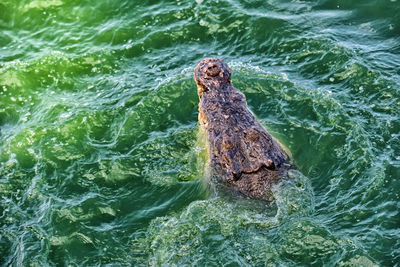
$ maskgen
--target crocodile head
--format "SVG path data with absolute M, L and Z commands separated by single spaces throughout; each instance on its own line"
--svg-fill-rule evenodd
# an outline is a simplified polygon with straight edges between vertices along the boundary
M 199 98 L 199 121 L 201 128 L 206 134 L 209 156 L 209 164 L 213 181 L 219 184 L 224 184 L 247 197 L 265 199 L 270 195 L 272 184 L 281 178 L 291 166 L 289 157 L 286 153 L 274 139 L 262 126 L 247 107 L 244 94 L 235 88 L 230 80 L 231 72 L 227 64 L 216 58 L 205 58 L 195 67 L 194 78 L 197 85 Z

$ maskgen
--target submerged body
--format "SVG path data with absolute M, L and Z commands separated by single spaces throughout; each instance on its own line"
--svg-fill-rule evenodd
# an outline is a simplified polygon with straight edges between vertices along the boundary
M 206 133 L 210 159 L 211 174 L 214 181 L 228 186 L 248 197 L 259 199 L 269 199 L 272 184 L 284 176 L 291 167 L 290 159 L 288 155 L 265 129 L 259 123 L 247 108 L 244 94 L 233 87 L 230 78 L 231 73 L 226 63 L 216 58 L 205 58 L 196 66 L 194 76 L 198 89 L 198 94 L 200 99 L 199 108 L 199 124 Z

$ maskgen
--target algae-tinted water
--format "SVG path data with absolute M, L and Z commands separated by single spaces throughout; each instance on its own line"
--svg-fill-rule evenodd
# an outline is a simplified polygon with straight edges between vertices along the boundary
M 132 1 L 2 0 L 0 4 L 0 264 L 6 266 L 123 266 L 127 265 L 256 266 L 399 266 L 400 258 L 400 107 L 400 2 L 395 0 L 342 1 L 338 0 L 298 1 L 218 0 Z M 275 203 L 267 206 L 261 202 L 215 194 L 203 184 L 202 144 L 198 142 L 196 87 L 192 77 L 193 67 L 205 56 L 219 56 L 232 67 L 234 85 L 246 95 L 250 108 L 275 137 L 289 149 L 300 172 L 292 174 L 294 178 L 275 187 Z

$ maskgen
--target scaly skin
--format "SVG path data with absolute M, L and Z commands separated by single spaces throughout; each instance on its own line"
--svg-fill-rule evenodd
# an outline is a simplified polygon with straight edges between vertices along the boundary
M 204 58 L 196 67 L 194 71 L 194 78 L 198 88 L 198 94 L 200 99 L 199 108 L 199 123 L 206 133 L 210 159 L 211 175 L 214 182 L 224 184 L 250 198 L 270 200 L 272 184 L 286 175 L 287 171 L 292 167 L 289 156 L 260 124 L 247 108 L 244 94 L 233 87 L 230 79 L 231 73 L 227 64 L 218 58 Z

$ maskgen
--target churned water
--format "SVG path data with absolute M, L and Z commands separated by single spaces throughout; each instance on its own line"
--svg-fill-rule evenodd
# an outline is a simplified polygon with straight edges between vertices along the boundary
M 0 5 L 0 265 L 7 266 L 307 266 L 400 266 L 400 1 L 392 0 L 179 0 L 173 1 L 137 0 L 1 0 Z M 249 107 L 276 138 L 290 150 L 300 172 L 291 174 L 294 179 L 275 185 L 274 192 L 276 201 L 272 204 L 212 193 L 204 181 L 204 144 L 198 140 L 197 111 L 198 99 L 192 73 L 195 66 L 203 57 L 218 56 L 231 65 L 233 84 L 246 95 Z

